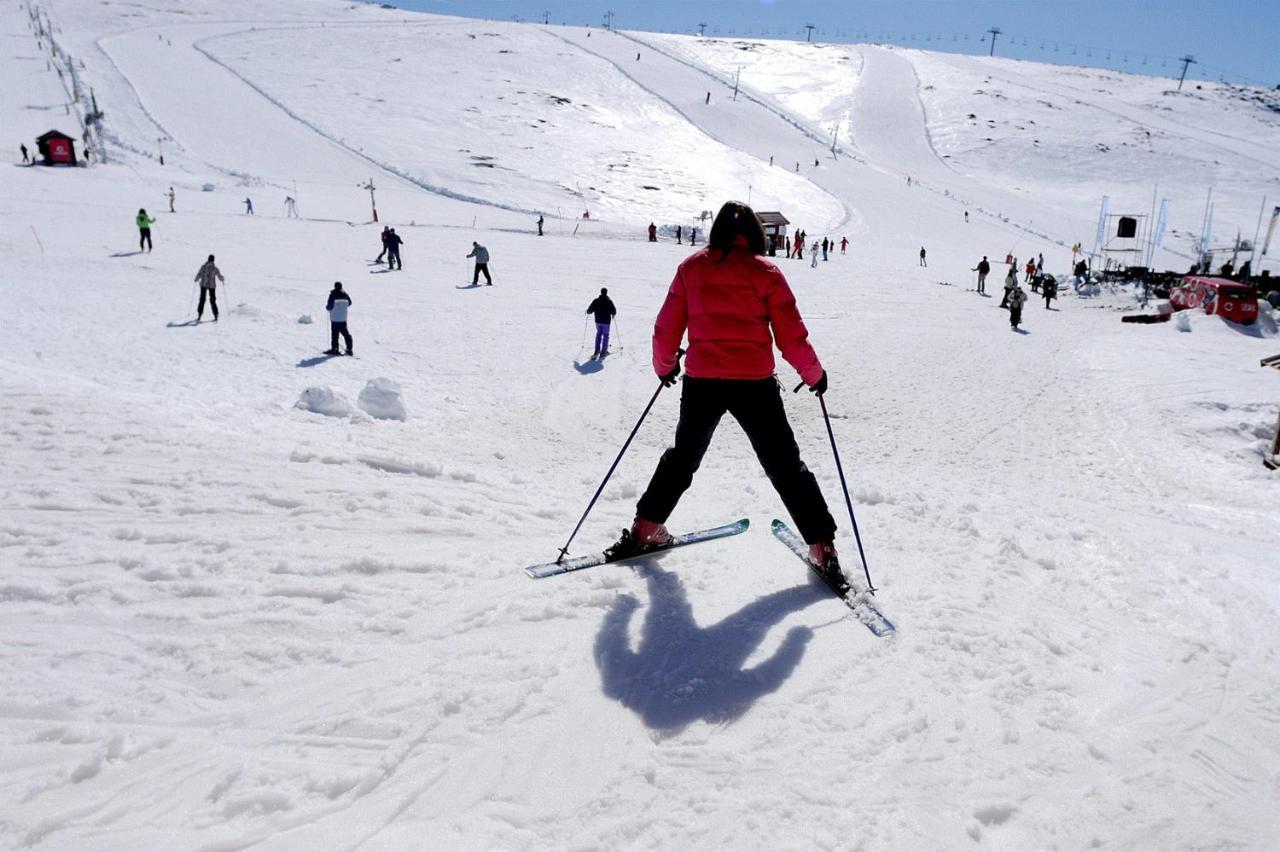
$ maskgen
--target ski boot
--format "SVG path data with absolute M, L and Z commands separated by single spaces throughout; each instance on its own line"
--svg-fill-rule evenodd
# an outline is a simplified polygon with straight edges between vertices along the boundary
M 837 595 L 844 598 L 852 588 L 844 575 L 833 542 L 827 541 L 809 544 L 809 558 L 817 568 L 818 572 Z
M 624 529 L 619 540 L 604 551 L 606 556 L 612 560 L 638 555 L 664 546 L 671 543 L 672 537 L 663 524 L 653 522 L 636 516 L 631 529 Z
M 340 352 L 336 348 L 332 348 L 324 351 L 323 354 L 334 356 L 340 355 Z

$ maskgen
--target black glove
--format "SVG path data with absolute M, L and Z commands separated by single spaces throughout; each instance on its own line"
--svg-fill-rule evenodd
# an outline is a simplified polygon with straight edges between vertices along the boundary
M 671 387 L 676 383 L 677 379 L 681 372 L 680 362 L 677 359 L 677 363 L 671 371 L 664 375 L 660 376 L 660 381 L 664 387 Z
M 810 392 L 814 393 L 819 396 L 822 396 L 827 391 L 828 385 L 828 379 L 827 372 L 824 370 L 820 378 L 815 384 L 810 387 Z

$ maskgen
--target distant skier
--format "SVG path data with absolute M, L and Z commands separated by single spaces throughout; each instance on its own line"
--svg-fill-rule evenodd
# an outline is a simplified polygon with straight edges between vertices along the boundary
M 846 250 L 849 243 L 847 237 L 842 237 L 840 243 L 841 253 L 842 255 L 846 254 Z
M 169 205 L 169 213 L 175 213 L 175 192 L 172 186 L 170 186 L 167 194 Z
M 250 198 L 246 197 L 244 201 L 245 205 L 245 215 L 253 215 L 254 211 L 252 202 Z
M 212 313 L 214 322 L 218 321 L 219 313 L 216 301 L 216 282 L 221 281 L 225 283 L 225 279 L 215 264 L 215 257 L 211 254 L 195 275 L 194 279 L 199 285 L 200 291 L 197 312 L 197 323 L 201 320 L 207 296 Z
M 335 282 L 332 290 L 328 296 L 326 308 L 330 316 L 331 334 L 331 347 L 323 354 L 334 355 L 339 355 L 338 342 L 340 334 L 344 341 L 346 346 L 345 354 L 349 356 L 353 355 L 353 341 L 347 327 L 348 310 L 351 303 L 351 298 L 343 289 L 341 282 Z
M 387 252 L 387 238 L 390 228 L 385 225 L 381 232 L 380 239 L 382 248 L 374 262 L 380 264 L 384 262 L 383 259 Z
M 1026 300 L 1026 293 L 1015 283 L 1014 287 L 1010 295 L 1008 307 L 1010 312 L 1010 323 L 1012 328 L 1017 329 L 1020 324 L 1022 316 L 1022 310 Z
M 828 260 L 829 239 L 825 236 L 821 242 L 822 258 L 824 262 Z
M 1029 258 L 1024 269 L 1024 277 L 1029 280 L 1034 276 L 1036 269 L 1036 264 L 1034 258 Z
M 1057 297 L 1057 283 L 1056 278 L 1052 275 L 1046 275 L 1043 282 L 1042 289 L 1042 294 L 1045 301 L 1045 308 L 1049 310 L 1051 301 Z
M 388 270 L 402 269 L 402 264 L 400 254 L 400 247 L 403 243 L 402 238 L 398 236 L 392 227 L 387 233 L 385 243 L 387 251 L 387 258 Z
M 648 227 L 647 231 L 648 235 L 648 242 L 657 242 L 657 231 L 656 226 L 652 221 Z
M 29 152 L 25 144 L 20 144 L 21 153 L 23 158 L 23 163 L 28 163 L 32 161 L 29 155 Z
M 592 359 L 600 358 L 609 354 L 608 349 L 612 318 L 617 314 L 615 305 L 608 296 L 607 288 L 601 288 L 600 295 L 593 300 L 586 310 L 586 313 L 594 314 L 596 326 L 595 346 Z
M 1016 267 L 1011 265 L 1007 273 L 1004 283 L 1004 295 L 999 307 L 1004 308 L 1008 307 L 1010 296 L 1012 292 L 1017 286 L 1017 276 Z
M 805 467 L 786 415 L 774 371 L 773 341 L 813 393 L 824 395 L 828 386 L 827 375 L 807 338 L 807 332 L 786 279 L 776 265 L 764 258 L 765 235 L 753 209 L 739 202 L 727 202 L 714 219 L 707 246 L 681 262 L 656 321 L 652 344 L 654 370 L 664 385 L 673 387 L 681 372 L 677 351 L 688 331 L 688 358 L 674 447 L 664 451 L 637 508 L 633 524 L 607 552 L 612 557 L 644 552 L 672 541 L 665 523 L 693 479 L 721 417 L 728 412 L 738 421 L 809 548 L 810 556 L 837 586 L 846 586 L 834 544 L 835 524 L 813 473 Z M 704 310 L 710 299 L 716 310 Z
M 1089 273 L 1088 266 L 1086 259 L 1081 258 L 1076 264 L 1073 270 L 1075 281 L 1075 286 L 1078 290 L 1083 284 L 1087 282 Z M 1193 267 L 1193 273 L 1195 268 Z
M 969 213 L 966 209 L 966 211 L 964 211 L 964 222 L 967 223 L 969 222 Z
M 814 240 L 811 249 L 811 268 L 816 268 L 818 264 L 819 256 L 818 254 L 820 245 L 818 241 Z
M 704 104 L 709 104 L 710 96 L 711 93 L 708 91 L 705 98 Z
M 492 282 L 488 268 L 489 254 L 487 248 L 473 241 L 473 251 L 466 256 L 467 258 L 475 257 L 475 266 L 472 285 L 478 285 L 478 280 L 481 273 L 486 277 L 487 286 L 491 286 Z
M 682 244 L 682 235 L 683 233 L 682 226 L 678 225 L 676 230 L 677 244 Z
M 697 234 L 697 227 L 691 228 L 689 243 L 691 246 L 696 244 Z
M 800 231 L 796 233 L 794 248 L 795 246 L 794 258 L 803 260 L 803 253 L 805 245 L 805 235 L 803 231 Z
M 537 236 L 544 236 L 543 232 L 544 218 L 541 212 L 536 222 L 537 226 Z
M 985 294 L 985 285 L 986 279 L 990 271 L 990 265 L 985 254 L 982 259 L 975 268 L 977 272 L 977 292 L 981 294 Z
M 287 195 L 284 201 L 287 218 L 299 218 L 296 209 L 296 200 L 292 197 Z
M 152 240 L 150 227 L 156 220 L 148 216 L 145 209 L 139 209 L 135 222 L 139 230 L 140 235 L 139 252 L 145 247 L 149 253 L 152 249 Z
M 919 253 L 919 266 L 927 268 L 926 251 L 925 247 L 921 246 Z

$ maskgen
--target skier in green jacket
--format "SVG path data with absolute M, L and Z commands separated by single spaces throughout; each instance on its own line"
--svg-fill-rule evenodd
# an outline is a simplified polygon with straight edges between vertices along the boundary
M 140 209 L 135 220 L 140 233 L 140 246 L 139 251 L 141 252 L 144 247 L 150 253 L 152 246 L 150 227 L 156 220 L 148 216 L 145 209 Z

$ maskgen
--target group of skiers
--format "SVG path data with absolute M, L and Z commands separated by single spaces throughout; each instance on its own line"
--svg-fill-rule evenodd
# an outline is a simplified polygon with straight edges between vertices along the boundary
M 1027 298 L 1018 281 L 1018 259 L 1009 254 L 1006 258 L 1008 268 L 1004 283 L 1004 294 L 999 307 L 1009 310 L 1011 327 L 1016 329 L 1020 326 L 1022 319 L 1022 311 Z M 1057 298 L 1058 287 L 1056 277 L 1043 271 L 1043 253 L 1036 258 L 1028 259 L 1024 270 L 1032 291 L 1038 293 L 1044 298 L 1046 309 L 1051 309 L 1051 301 Z M 985 255 L 972 270 L 977 272 L 977 293 L 986 294 L 985 283 L 991 269 L 989 259 Z
M 392 228 L 385 226 L 380 236 L 382 248 L 374 263 L 381 265 L 384 261 L 385 256 L 388 267 L 388 271 L 403 269 L 400 253 L 400 247 L 404 241 Z

